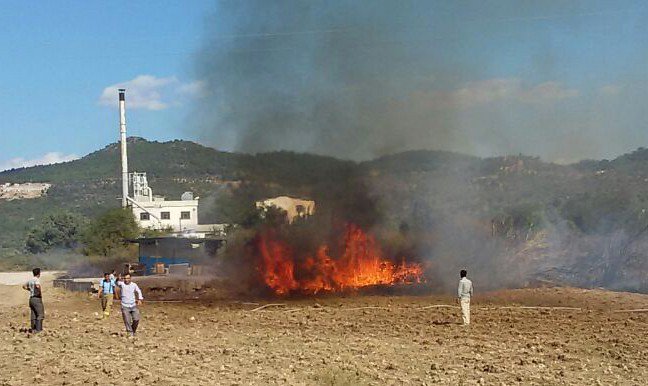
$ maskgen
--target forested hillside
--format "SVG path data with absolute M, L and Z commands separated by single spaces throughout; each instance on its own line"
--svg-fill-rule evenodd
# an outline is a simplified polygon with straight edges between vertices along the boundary
M 557 165 L 523 155 L 485 159 L 442 151 L 415 151 L 395 154 L 360 163 L 309 154 L 278 152 L 253 155 L 222 152 L 187 141 L 153 142 L 138 138 L 129 138 L 130 171 L 146 171 L 155 194 L 175 198 L 188 189 L 200 197 L 200 222 L 241 223 L 246 221 L 255 200 L 283 194 L 314 199 L 320 212 L 343 221 L 353 221 L 375 232 L 398 253 L 416 254 L 430 263 L 440 275 L 461 264 L 479 268 L 487 276 L 497 272 L 495 287 L 540 281 L 563 282 L 587 286 L 606 285 L 614 288 L 646 290 L 648 235 L 648 150 L 640 149 L 612 160 L 586 161 L 571 165 Z M 0 202 L 0 259 L 7 259 L 24 254 L 27 234 L 47 215 L 66 211 L 89 219 L 119 204 L 120 185 L 119 146 L 112 144 L 78 160 L 60 164 L 11 170 L 0 174 L 0 182 L 47 182 L 53 184 L 44 198 Z

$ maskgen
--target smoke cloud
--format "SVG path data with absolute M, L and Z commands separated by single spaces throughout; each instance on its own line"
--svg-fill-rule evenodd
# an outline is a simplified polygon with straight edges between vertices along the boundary
M 632 73 L 629 66 L 619 66 L 615 40 L 626 41 L 622 33 L 608 34 L 615 25 L 634 24 L 636 17 L 621 9 L 594 9 L 592 4 L 536 4 L 515 2 L 453 2 L 372 0 L 368 1 L 324 0 L 224 0 L 218 2 L 214 14 L 207 19 L 206 43 L 197 56 L 196 74 L 208 95 L 198 102 L 192 125 L 201 141 L 220 149 L 253 152 L 288 150 L 310 152 L 360 160 L 390 153 L 415 149 L 452 150 L 480 156 L 524 153 L 562 162 L 615 155 L 636 147 L 636 143 L 648 140 L 648 136 L 633 126 L 640 123 L 636 102 L 637 92 L 620 84 Z M 595 45 L 588 58 L 579 53 L 577 47 Z M 603 71 L 597 61 L 615 57 Z M 621 100 L 629 100 L 631 105 L 619 109 Z M 617 130 L 614 136 L 605 135 L 611 126 Z M 589 79 L 582 79 L 585 69 L 590 71 Z
M 364 161 L 388 154 L 419 149 L 446 150 L 484 157 L 521 153 L 565 164 L 581 159 L 614 157 L 648 141 L 648 132 L 643 127 L 648 74 L 643 64 L 648 48 L 646 36 L 645 9 L 605 9 L 592 2 L 564 2 L 388 0 L 222 0 L 208 19 L 205 45 L 197 55 L 196 76 L 204 86 L 205 95 L 197 103 L 191 124 L 201 141 L 216 148 L 254 153 L 279 150 L 306 152 Z M 362 163 L 369 176 L 340 196 L 313 197 L 319 203 L 339 204 L 351 191 L 361 198 L 345 207 L 358 209 L 357 202 L 367 202 L 364 214 L 342 209 L 343 219 L 355 223 L 389 241 L 388 250 L 411 252 L 431 263 L 442 284 L 462 267 L 471 266 L 484 288 L 526 285 L 528 279 L 546 271 L 566 282 L 584 284 L 601 283 L 594 280 L 574 279 L 576 271 L 562 270 L 568 263 L 554 261 L 545 257 L 567 260 L 571 252 L 585 262 L 611 260 L 600 254 L 600 244 L 568 229 L 559 215 L 544 219 L 562 203 L 549 202 L 538 194 L 552 179 L 528 183 L 538 171 L 527 165 L 540 162 L 533 157 L 478 161 L 441 152 L 443 170 L 401 173 Z M 540 208 L 512 208 L 511 181 L 519 181 L 520 203 L 533 202 L 527 196 L 533 194 Z M 438 161 L 421 156 L 421 165 L 434 166 Z M 390 164 L 389 156 L 373 162 Z M 515 264 L 515 269 L 501 269 Z

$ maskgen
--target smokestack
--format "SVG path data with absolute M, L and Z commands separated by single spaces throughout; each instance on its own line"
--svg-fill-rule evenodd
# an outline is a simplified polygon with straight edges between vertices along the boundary
M 126 130 L 125 107 L 125 89 L 119 89 L 119 102 L 120 124 L 121 159 L 122 171 L 122 207 L 126 207 L 128 203 L 127 198 L 129 193 L 128 184 L 128 171 L 127 148 Z

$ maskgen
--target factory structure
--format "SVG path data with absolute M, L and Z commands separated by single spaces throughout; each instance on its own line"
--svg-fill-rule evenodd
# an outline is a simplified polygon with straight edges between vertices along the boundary
M 146 172 L 129 172 L 126 129 L 125 98 L 125 89 L 119 89 L 119 122 L 121 153 L 122 197 L 121 202 L 122 208 L 130 208 L 139 226 L 143 228 L 160 231 L 165 236 L 149 237 L 141 237 L 130 241 L 139 245 L 139 265 L 143 274 L 186 273 L 197 272 L 196 268 L 214 256 L 224 242 L 226 224 L 198 224 L 199 197 L 194 197 L 193 192 L 186 192 L 177 200 L 167 200 L 162 196 L 154 195 L 152 189 L 148 184 Z
M 167 200 L 161 196 L 154 196 L 152 190 L 148 185 L 146 173 L 138 173 L 134 172 L 129 174 L 129 181 L 133 191 L 133 196 L 128 198 L 128 203 L 131 207 L 136 220 L 142 228 L 157 230 L 165 230 L 174 233 L 182 233 L 194 235 L 196 237 L 204 237 L 208 229 L 199 226 L 198 221 L 198 198 L 195 199 L 192 192 L 186 192 L 181 196 L 180 200 Z

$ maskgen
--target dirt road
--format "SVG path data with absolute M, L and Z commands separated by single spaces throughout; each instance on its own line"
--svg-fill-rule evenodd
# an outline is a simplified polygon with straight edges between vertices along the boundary
M 622 309 L 648 308 L 648 296 L 568 289 L 517 290 L 494 293 L 475 301 L 472 327 L 459 326 L 458 309 L 450 307 L 428 307 L 432 305 L 452 305 L 452 299 L 440 297 L 393 297 L 379 296 L 327 298 L 275 302 L 283 304 L 252 311 L 269 302 L 216 301 L 201 303 L 147 303 L 142 308 L 143 319 L 139 338 L 132 340 L 124 336 L 120 315 L 114 314 L 107 320 L 95 320 L 95 313 L 99 311 L 98 301 L 82 294 L 71 294 L 48 288 L 45 294 L 46 319 L 44 332 L 34 338 L 19 330 L 28 324 L 28 309 L 24 306 L 0 306 L 0 385 L 45 384 L 51 385 L 111 383 L 115 384 L 204 385 L 220 384 L 227 385 L 335 385 L 434 384 L 637 385 L 648 384 L 648 312 L 613 312 Z M 517 307 L 540 305 L 577 308 L 535 309 Z

